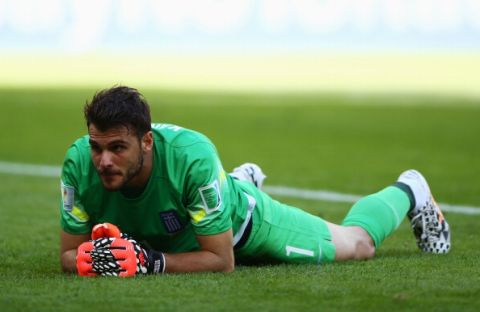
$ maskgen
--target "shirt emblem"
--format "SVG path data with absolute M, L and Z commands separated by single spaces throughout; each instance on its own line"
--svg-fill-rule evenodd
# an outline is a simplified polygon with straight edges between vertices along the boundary
M 180 219 L 177 212 L 174 210 L 169 210 L 167 211 L 161 212 L 159 213 L 163 224 L 166 230 L 169 234 L 173 234 L 178 232 L 182 230 L 183 228 L 182 223 L 181 225 Z

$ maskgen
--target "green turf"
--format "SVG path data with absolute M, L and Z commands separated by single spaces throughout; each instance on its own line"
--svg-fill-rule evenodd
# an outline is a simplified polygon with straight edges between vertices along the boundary
M 477 240 L 480 217 L 450 213 L 446 215 L 453 229 L 453 249 L 447 256 L 422 255 L 417 249 L 407 222 L 379 249 L 375 260 L 311 266 L 286 265 L 257 267 L 240 267 L 232 274 L 191 274 L 125 279 L 105 278 L 91 279 L 62 274 L 59 269 L 58 250 L 58 222 L 59 183 L 58 179 L 0 174 L 0 311 L 95 310 L 335 310 L 475 310 L 480 304 L 480 244 Z M 416 167 L 426 174 L 439 202 L 480 206 L 479 162 L 480 104 L 459 99 L 440 99 L 421 97 L 351 97 L 339 95 L 294 95 L 179 93 L 146 90 L 145 94 L 151 103 L 154 120 L 175 123 L 202 131 L 216 143 L 226 169 L 248 160 L 258 162 L 268 174 L 268 184 L 327 189 L 343 192 L 367 194 L 391 183 L 404 168 Z M 95 90 L 20 90 L 0 90 L 0 160 L 30 163 L 60 165 L 66 148 L 77 137 L 85 132 L 82 116 L 82 106 Z M 298 206 L 332 221 L 340 222 L 350 205 L 345 204 L 282 198 L 287 203 Z

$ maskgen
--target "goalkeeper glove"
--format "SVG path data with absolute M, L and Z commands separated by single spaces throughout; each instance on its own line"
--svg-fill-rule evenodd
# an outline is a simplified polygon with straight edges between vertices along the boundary
M 77 253 L 77 270 L 80 276 L 93 276 L 97 275 L 108 276 L 132 276 L 138 274 L 163 273 L 165 270 L 165 258 L 163 254 L 152 249 L 145 249 L 131 237 L 121 232 L 115 225 L 108 223 L 104 223 L 95 226 L 92 231 L 92 240 L 79 246 Z
M 79 246 L 77 253 L 77 270 L 80 275 L 93 276 L 97 275 L 110 276 L 134 276 L 137 272 L 137 260 L 133 245 L 131 242 L 120 238 L 101 238 L 94 241 L 86 242 Z

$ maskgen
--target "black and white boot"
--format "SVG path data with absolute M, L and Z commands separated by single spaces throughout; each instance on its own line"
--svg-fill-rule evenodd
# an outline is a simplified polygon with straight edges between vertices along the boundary
M 400 175 L 397 181 L 407 185 L 411 190 L 415 200 L 415 207 L 409 211 L 407 215 L 410 221 L 419 248 L 426 253 L 433 253 L 438 254 L 450 252 L 451 244 L 451 235 L 449 225 L 443 215 L 438 204 L 434 200 L 427 182 L 421 173 L 415 170 L 407 170 Z

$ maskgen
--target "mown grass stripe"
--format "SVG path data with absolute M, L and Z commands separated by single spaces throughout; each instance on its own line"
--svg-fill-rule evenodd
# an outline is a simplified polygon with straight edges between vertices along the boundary
M 349 194 L 342 193 L 326 190 L 321 190 L 303 189 L 285 186 L 264 186 L 263 190 L 272 195 L 309 200 L 317 200 L 335 202 L 354 203 L 362 197 L 361 195 Z M 16 175 L 38 176 L 47 177 L 54 177 L 59 178 L 61 170 L 60 166 L 44 165 L 38 165 L 0 161 L 0 173 Z M 480 207 L 460 205 L 456 205 L 445 203 L 439 203 L 443 211 L 469 215 L 480 215 Z

